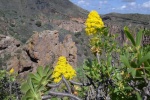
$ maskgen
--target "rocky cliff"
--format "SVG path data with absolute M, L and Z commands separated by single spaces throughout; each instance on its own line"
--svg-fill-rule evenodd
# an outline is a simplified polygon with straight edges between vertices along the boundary
M 75 44 L 76 43 L 72 41 L 72 36 L 68 34 L 68 36 L 67 34 L 62 42 L 59 41 L 59 35 L 58 31 L 54 31 L 46 30 L 39 33 L 38 32 L 34 32 L 34 33 L 31 37 L 27 42 L 26 44 L 21 47 L 20 48 L 20 43 L 14 39 L 14 38 L 2 35 L 0 36 L 1 38 L 0 42 L 1 52 L 1 58 L 6 60 L 6 62 L 5 60 L 6 64 L 0 65 L 4 68 L 8 67 L 7 68 L 7 69 L 14 68 L 16 73 L 19 73 L 22 77 L 27 76 L 24 74 L 27 74 L 29 72 L 34 72 L 38 66 L 47 66 L 48 64 L 52 69 L 55 65 L 58 59 L 58 57 L 63 56 L 65 56 L 70 64 L 74 67 L 76 67 L 77 61 L 77 48 Z M 8 55 L 7 60 L 6 57 L 8 54 L 9 56 Z

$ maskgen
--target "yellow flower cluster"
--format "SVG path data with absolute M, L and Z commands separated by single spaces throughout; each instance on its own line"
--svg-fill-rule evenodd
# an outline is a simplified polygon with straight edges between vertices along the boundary
M 53 79 L 54 77 L 54 82 L 57 83 L 62 79 L 62 75 L 68 80 L 72 79 L 75 75 L 76 77 L 76 72 L 68 62 L 67 63 L 66 57 L 62 56 L 60 56 L 56 65 L 54 69 L 54 71 L 52 77 Z
M 104 27 L 104 24 L 102 20 L 97 11 L 94 10 L 90 12 L 87 19 L 85 23 L 86 29 L 85 30 L 88 36 L 89 35 L 96 34 L 97 33 L 97 29 L 100 28 Z

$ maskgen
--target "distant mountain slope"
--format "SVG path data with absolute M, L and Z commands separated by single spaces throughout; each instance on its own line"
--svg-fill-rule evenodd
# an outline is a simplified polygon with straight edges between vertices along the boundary
M 115 22 L 115 21 L 119 23 L 122 23 L 123 26 L 124 24 L 127 25 L 126 23 L 130 23 L 135 24 L 133 25 L 139 24 L 145 27 L 149 27 L 150 29 L 150 15 L 138 14 L 123 14 L 116 13 L 112 13 L 104 15 L 104 18 L 108 17 L 112 18 L 107 21 Z
M 32 31 L 40 31 L 48 29 L 56 29 L 57 26 L 50 21 L 54 19 L 57 20 L 70 20 L 70 18 L 84 18 L 87 16 L 88 12 L 77 6 L 68 0 L 0 0 L 0 33 L 3 34 L 9 34 L 17 38 L 23 42 L 24 42 L 32 35 Z
M 126 40 L 125 37 L 123 29 L 125 26 L 129 27 L 131 32 L 132 32 L 133 35 L 137 35 L 135 34 L 141 29 L 150 29 L 150 15 L 138 14 L 125 14 L 113 13 L 109 13 L 111 14 L 107 14 L 102 16 L 103 20 L 104 21 L 106 26 L 110 28 L 109 29 L 110 34 L 117 34 L 115 33 L 119 34 L 118 42 L 119 40 L 121 44 L 122 43 Z
M 57 12 L 68 16 L 79 17 L 79 16 L 81 17 L 85 17 L 85 14 L 87 14 L 87 11 L 82 9 L 79 7 L 75 5 L 71 2 L 68 0 L 0 0 L 0 9 L 4 11 L 9 11 L 13 13 L 13 12 L 19 14 L 17 15 L 27 16 L 31 16 L 33 15 L 42 13 L 47 15 L 48 16 L 52 16 L 54 15 L 50 15 L 52 14 L 56 11 Z

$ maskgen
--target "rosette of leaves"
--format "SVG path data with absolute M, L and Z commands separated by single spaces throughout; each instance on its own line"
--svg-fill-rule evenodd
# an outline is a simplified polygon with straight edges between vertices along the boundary
M 22 84 L 21 89 L 24 94 L 22 98 L 22 100 L 41 100 L 43 94 L 47 92 L 46 84 L 47 86 L 48 82 L 52 81 L 50 79 L 50 78 L 52 74 L 52 70 L 48 67 L 50 66 L 46 66 L 45 68 L 41 66 L 37 68 L 37 72 L 33 74 L 34 73 L 30 73 L 29 77 L 25 83 L 23 83 L 23 86 Z

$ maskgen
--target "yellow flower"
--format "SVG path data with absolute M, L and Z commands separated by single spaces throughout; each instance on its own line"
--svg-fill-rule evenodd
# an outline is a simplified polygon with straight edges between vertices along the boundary
M 11 70 L 9 72 L 10 74 L 14 73 L 14 69 L 12 67 Z
M 90 12 L 87 19 L 85 23 L 86 28 L 85 29 L 87 35 L 97 34 L 95 33 L 97 33 L 97 29 L 100 28 L 104 27 L 104 24 L 102 20 L 97 11 L 94 10 Z
M 59 77 L 57 78 L 55 78 L 54 81 L 56 83 L 61 82 L 59 81 L 63 78 Z
M 76 77 L 76 72 L 75 71 L 69 63 L 67 62 L 66 57 L 62 56 L 60 57 L 59 57 L 58 61 L 54 69 L 54 71 L 52 77 L 53 79 L 54 77 L 54 82 L 58 83 L 62 78 L 62 75 L 68 80 L 72 79 L 75 75 Z

